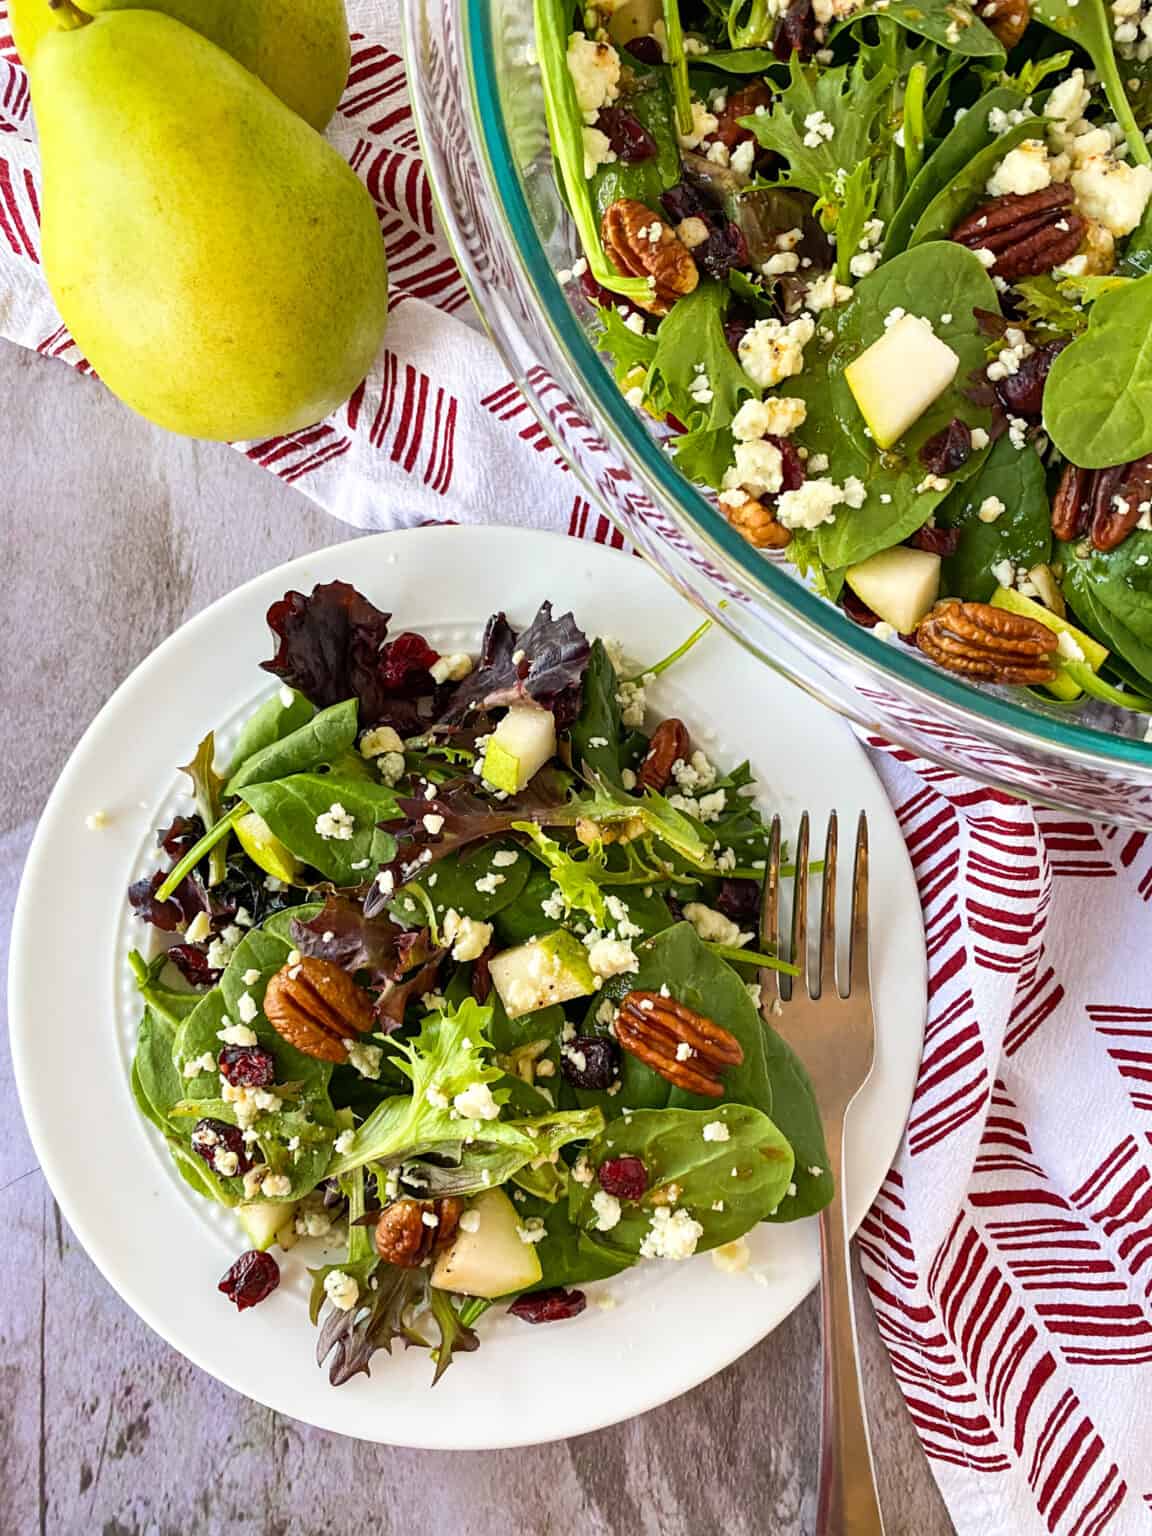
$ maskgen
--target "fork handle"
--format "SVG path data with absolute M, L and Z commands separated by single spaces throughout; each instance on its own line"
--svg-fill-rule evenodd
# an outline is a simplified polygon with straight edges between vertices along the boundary
M 883 1536 L 883 1524 L 877 1494 L 861 1386 L 854 1313 L 850 1251 L 844 1193 L 843 1117 L 825 1126 L 830 1162 L 837 1175 L 835 1197 L 820 1215 L 822 1287 L 822 1347 L 823 1387 L 818 1502 L 816 1536 Z

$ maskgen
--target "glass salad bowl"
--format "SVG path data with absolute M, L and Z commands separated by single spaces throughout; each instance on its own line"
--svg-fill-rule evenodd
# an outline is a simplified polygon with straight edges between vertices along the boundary
M 591 306 L 579 314 L 558 276 L 581 252 L 555 173 L 546 130 L 544 99 L 533 41 L 532 9 L 520 0 L 404 0 L 408 68 L 417 125 L 446 233 L 475 301 L 512 374 L 562 454 L 613 522 L 673 583 L 765 662 L 859 725 L 957 772 L 1030 798 L 1116 823 L 1152 826 L 1152 741 L 1148 718 L 1089 701 L 1064 706 L 1024 690 L 973 685 L 931 666 L 914 648 L 857 626 L 792 572 L 749 545 L 678 470 L 662 447 L 660 430 L 625 401 L 596 347 Z

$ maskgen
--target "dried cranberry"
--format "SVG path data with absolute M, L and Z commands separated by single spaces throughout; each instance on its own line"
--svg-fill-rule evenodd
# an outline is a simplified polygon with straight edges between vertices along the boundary
M 223 972 L 208 963 L 206 948 L 191 944 L 180 944 L 171 947 L 167 952 L 167 959 L 173 963 L 190 985 L 197 987 L 215 986 Z
M 798 490 L 805 482 L 806 476 L 805 461 L 801 458 L 798 450 L 791 440 L 769 435 L 766 440 L 774 445 L 780 453 L 782 462 L 781 467 L 782 480 L 780 490 L 784 492 Z
M 970 427 L 961 418 L 954 418 L 947 426 L 924 443 L 919 452 L 920 462 L 934 475 L 944 476 L 954 473 L 968 460 L 972 451 L 972 436 Z
M 235 1173 L 222 1175 L 228 1177 L 241 1176 L 253 1166 L 241 1132 L 237 1126 L 206 1116 L 198 1121 L 191 1134 L 191 1149 L 216 1172 L 220 1172 L 216 1165 L 216 1157 L 222 1152 L 234 1153 L 238 1161 Z
M 274 1082 L 276 1077 L 276 1066 L 274 1058 L 268 1050 L 261 1046 L 225 1045 L 219 1054 L 219 1069 L 222 1076 L 234 1087 L 247 1087 L 266 1088 Z
M 707 239 L 701 244 L 693 248 L 692 254 L 700 270 L 709 278 L 720 281 L 725 280 L 732 269 L 745 266 L 748 262 L 748 252 L 746 240 L 739 226 L 730 220 L 722 223 L 715 223 Z
M 756 880 L 727 878 L 722 881 L 714 904 L 716 909 L 731 920 L 742 924 L 755 921 L 758 915 L 761 897 L 761 887 Z
M 803 61 L 811 58 L 816 48 L 817 23 L 812 0 L 792 0 L 778 24 L 772 45 L 775 58 L 787 63 L 796 52 Z
M 203 835 L 205 829 L 202 819 L 198 816 L 188 817 L 176 816 L 168 827 L 159 830 L 157 834 L 157 843 L 174 863 L 179 861 L 195 844 Z
M 600 285 L 591 273 L 590 269 L 585 269 L 580 276 L 580 288 L 589 302 L 600 308 L 623 310 L 627 315 L 635 314 L 640 316 L 645 328 L 649 325 L 649 316 L 624 296 L 615 294 Z
M 913 533 L 906 542 L 911 547 L 946 557 L 954 555 L 959 545 L 961 531 L 957 528 L 945 528 L 930 526 L 925 526 Z
M 386 645 L 380 654 L 380 682 L 387 692 L 404 693 L 412 688 L 424 693 L 434 686 L 428 672 L 439 658 L 439 653 L 431 648 L 421 635 L 406 631 Z
M 650 66 L 660 66 L 664 61 L 663 52 L 659 43 L 655 37 L 650 35 L 631 38 L 625 45 L 625 50 L 640 62 Z
M 567 1081 L 575 1087 L 590 1090 L 605 1090 L 611 1085 L 618 1075 L 620 1056 L 619 1046 L 614 1040 L 606 1036 L 577 1036 L 562 1054 L 562 1072 Z
M 519 1297 L 509 1308 L 509 1313 L 533 1324 L 562 1320 L 579 1315 L 586 1308 L 586 1298 L 583 1292 L 576 1290 L 567 1291 L 560 1286 Z
M 773 99 L 773 93 L 765 82 L 754 82 L 729 94 L 724 109 L 718 114 L 719 124 L 715 137 L 730 150 L 754 138 L 752 131 L 740 125 L 740 119 L 755 116 L 758 107 L 769 108 Z
M 631 1202 L 638 1202 L 648 1189 L 648 1172 L 643 1160 L 635 1156 L 621 1156 L 607 1159 L 600 1166 L 598 1172 L 599 1182 L 604 1192 L 619 1199 Z
M 1020 361 L 1017 372 L 996 382 L 995 391 L 1006 411 L 1013 415 L 1036 418 L 1041 417 L 1044 386 L 1053 361 L 1068 343 L 1063 340 L 1057 340 L 1038 348 Z
M 644 161 L 655 157 L 658 151 L 656 141 L 636 116 L 624 107 L 602 107 L 598 115 L 595 126 L 608 137 L 610 146 L 622 163 L 633 163 Z
M 682 181 L 661 192 L 660 199 L 663 210 L 673 222 L 678 223 L 689 217 L 702 218 L 711 225 L 716 215 L 715 206 L 707 201 L 699 189 L 693 184 L 687 181 Z
M 879 617 L 872 609 L 859 598 L 851 588 L 845 585 L 842 589 L 839 601 L 840 605 L 847 616 L 858 625 L 869 629 L 874 627 L 880 622 Z
M 218 1284 L 218 1290 L 235 1303 L 239 1312 L 263 1302 L 280 1284 L 280 1271 L 277 1262 L 268 1252 L 251 1251 L 242 1255 L 231 1267 Z

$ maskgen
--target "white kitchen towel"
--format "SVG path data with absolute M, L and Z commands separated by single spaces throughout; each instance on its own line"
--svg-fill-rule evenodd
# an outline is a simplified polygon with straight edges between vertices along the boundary
M 880 742 L 869 745 L 896 809 L 918 877 L 929 943 L 930 1007 L 923 1065 L 904 1145 L 859 1238 L 876 1312 L 910 1411 L 961 1536 L 1131 1536 L 1152 1532 L 1152 975 L 1148 954 L 1152 838 L 1025 805 Z M 349 0 L 355 37 L 352 76 L 331 136 L 363 176 L 378 205 L 392 276 L 392 316 L 385 349 L 371 379 L 324 424 L 242 450 L 342 518 L 365 528 L 434 521 L 525 523 L 619 545 L 622 538 L 583 496 L 480 331 L 436 223 L 408 107 L 394 5 L 387 0 Z M 7 34 L 5 0 L 0 0 L 0 335 L 86 368 L 54 310 L 38 266 L 38 167 L 25 78 Z

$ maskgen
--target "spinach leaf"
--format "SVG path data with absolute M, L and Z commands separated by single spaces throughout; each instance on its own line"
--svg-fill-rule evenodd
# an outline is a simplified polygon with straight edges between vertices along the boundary
M 242 727 L 228 770 L 229 779 L 233 778 L 245 762 L 266 747 L 291 734 L 311 720 L 315 713 L 315 708 L 308 699 L 295 690 L 289 690 L 292 700 L 285 705 L 280 688 L 275 693 L 255 710 Z
M 1032 14 L 1037 21 L 1083 48 L 1090 57 L 1104 87 L 1112 113 L 1123 130 L 1134 162 L 1147 165 L 1152 164 L 1152 157 L 1135 120 L 1113 46 L 1111 15 L 1103 0 L 1034 0 Z
M 175 1033 L 172 1022 L 150 1006 L 146 1006 L 140 1023 L 132 1069 L 132 1088 L 138 1106 L 147 1119 L 167 1137 L 173 1136 L 174 1127 L 167 1117 L 171 1107 L 184 1097 L 185 1085 L 174 1063 L 173 1052 Z
M 510 947 L 523 943 L 536 936 L 554 929 L 557 920 L 543 911 L 543 903 L 554 898 L 556 891 L 549 870 L 535 863 L 521 891 L 515 900 L 494 915 L 496 937 L 502 947 Z
M 620 748 L 622 732 L 621 714 L 617 699 L 619 680 L 602 642 L 597 638 L 593 643 L 583 683 L 583 693 L 580 713 L 570 729 L 573 765 L 583 772 L 591 772 L 614 784 L 619 784 L 621 776 Z
M 631 1266 L 635 1261 L 635 1255 L 612 1251 L 576 1225 L 572 1218 L 567 1201 L 548 1203 L 541 1200 L 526 1199 L 521 1208 L 526 1217 L 536 1216 L 544 1222 L 546 1235 L 535 1247 L 542 1269 L 541 1280 L 530 1290 L 540 1290 L 558 1286 L 568 1287 L 610 1277 Z
M 332 763 L 353 746 L 357 734 L 358 702 L 354 697 L 319 712 L 287 734 L 271 740 L 236 767 L 225 788 L 225 794 L 230 798 L 238 794 L 249 785 L 266 783 Z
M 437 862 L 434 870 L 417 882 L 439 921 L 453 908 L 463 916 L 486 921 L 518 899 L 531 873 L 533 861 L 523 849 L 510 842 L 490 843 L 466 856 L 454 855 Z M 424 902 L 407 887 L 402 887 L 387 905 L 397 920 L 407 925 L 423 926 L 427 910 Z M 507 866 L 494 861 L 510 852 L 516 855 L 515 862 Z M 477 888 L 490 880 L 498 881 L 490 891 Z
M 927 158 L 908 188 L 887 227 L 884 249 L 886 259 L 903 251 L 910 242 L 913 229 L 931 202 L 960 176 L 973 157 L 996 139 L 988 124 L 988 113 L 993 110 L 1007 111 L 1019 107 L 1022 98 L 1017 88 L 1004 84 L 987 92 L 960 118 Z
M 924 523 L 947 492 L 922 487 L 926 473 L 917 456 L 924 442 L 958 416 L 972 427 L 990 427 L 990 411 L 966 398 L 966 380 L 985 364 L 985 341 L 973 311 L 998 308 L 995 290 L 975 255 L 950 242 L 914 248 L 886 263 L 858 284 L 853 301 L 830 320 L 831 341 L 818 334 L 807 347 L 805 372 L 788 381 L 788 394 L 805 399 L 808 411 L 803 438 L 810 451 L 828 456 L 828 476 L 840 485 L 851 476 L 863 482 L 867 497 L 860 509 L 839 508 L 835 522 L 821 524 L 810 538 L 821 562 L 832 571 L 853 564 L 903 540 Z M 886 316 L 896 307 L 930 320 L 937 336 L 956 352 L 960 361 L 955 383 L 925 412 L 892 452 L 880 453 L 865 432 L 865 423 L 844 377 L 844 367 L 882 335 Z M 977 472 L 985 456 L 978 451 L 953 478 L 963 480 Z M 803 552 L 804 541 L 794 540 Z
M 324 902 L 310 902 L 291 907 L 281 909 L 268 917 L 261 928 L 263 932 L 291 946 L 295 948 L 292 930 L 293 921 L 309 922 L 323 910 Z
M 138 989 L 147 1006 L 166 1021 L 174 1030 L 197 1005 L 203 994 L 166 987 L 159 980 L 168 962 L 164 951 L 148 963 L 134 950 L 129 953 L 129 962 Z
M 618 159 L 598 168 L 591 182 L 591 195 L 597 219 L 618 199 L 631 198 L 646 204 L 656 215 L 661 215 L 660 194 L 680 179 L 681 166 L 673 106 L 664 72 L 650 74 L 644 84 L 619 103 L 635 116 L 657 144 L 656 156 L 631 162 Z
M 610 1157 L 631 1156 L 642 1158 L 649 1175 L 649 1189 L 639 1202 L 623 1203 L 619 1222 L 607 1232 L 599 1230 L 594 1202 L 597 1186 L 570 1182 L 569 1207 L 574 1224 L 610 1251 L 637 1256 L 651 1230 L 655 1212 L 669 1204 L 668 1187 L 678 1186 L 674 1209 L 686 1212 L 704 1228 L 696 1246 L 700 1252 L 737 1239 L 760 1222 L 770 1218 L 787 1199 L 794 1169 L 794 1152 L 779 1129 L 761 1110 L 731 1101 L 709 1110 L 670 1109 L 640 1110 L 614 1122 L 584 1150 L 586 1159 L 594 1168 Z M 705 1126 L 722 1124 L 729 1134 L 723 1141 L 704 1139 Z
M 868 4 L 855 11 L 835 28 L 830 39 L 858 26 L 865 18 L 878 17 L 931 41 L 954 54 L 999 65 L 1005 58 L 1003 46 L 968 6 L 959 6 L 952 0 L 871 0 Z
M 944 240 L 964 215 L 986 196 L 985 185 L 997 165 L 1010 150 L 1026 138 L 1044 138 L 1048 126 L 1043 118 L 1031 117 L 1009 129 L 975 152 L 930 201 L 920 214 L 907 241 L 909 248 L 927 241 Z
M 639 963 L 638 971 L 608 984 L 593 1003 L 586 1029 L 594 1029 L 601 998 L 632 990 L 658 991 L 666 985 L 674 998 L 733 1033 L 744 1051 L 744 1061 L 724 1073 L 724 1100 L 753 1104 L 768 1114 L 773 1110 L 773 1085 L 768 1074 L 763 1026 L 745 985 L 731 966 L 711 953 L 688 922 L 676 923 L 647 941 L 633 946 Z M 598 1104 L 609 1119 L 619 1115 L 624 1108 L 704 1107 L 712 1101 L 677 1088 L 630 1053 L 623 1053 L 620 1091 L 614 1095 L 583 1090 L 577 1094 L 581 1104 Z
M 392 834 L 379 828 L 376 823 L 399 817 L 396 794 L 384 786 L 351 781 L 332 775 L 300 773 L 270 782 L 247 784 L 243 790 L 244 801 L 265 820 L 275 836 L 297 857 L 340 886 L 356 886 L 372 878 L 377 868 L 395 858 L 396 842 Z M 316 822 L 338 803 L 355 820 L 350 838 L 322 837 Z
M 1094 302 L 1087 330 L 1056 357 L 1044 389 L 1044 427 L 1061 453 L 1073 463 L 1091 469 L 1128 462 L 1152 451 L 1152 278 L 1151 274 L 1105 293 Z
M 1134 531 L 1117 549 L 1107 552 L 1088 550 L 1084 555 L 1065 545 L 1064 588 L 1077 612 L 1083 615 L 1087 624 L 1147 682 L 1152 682 L 1152 533 Z
M 1051 548 L 1050 506 L 1043 465 L 1032 444 L 1018 451 L 1006 435 L 995 442 L 978 474 L 951 493 L 937 510 L 937 522 L 943 526 L 962 530 L 956 553 L 943 560 L 941 593 L 986 602 L 999 583 L 990 568 L 1005 558 L 1026 569 L 1049 559 Z M 993 523 L 980 521 L 978 511 L 988 497 L 999 498 L 1005 509 Z

